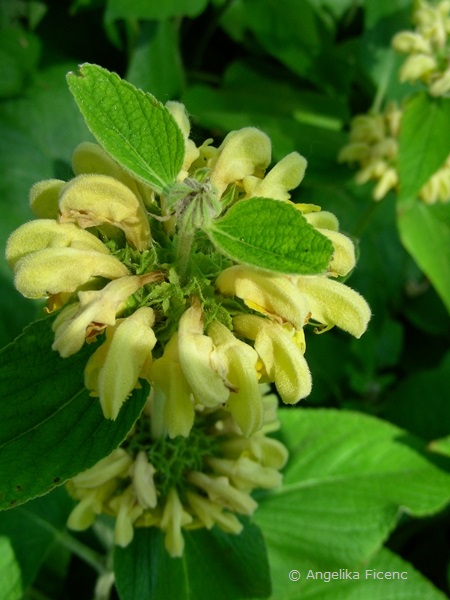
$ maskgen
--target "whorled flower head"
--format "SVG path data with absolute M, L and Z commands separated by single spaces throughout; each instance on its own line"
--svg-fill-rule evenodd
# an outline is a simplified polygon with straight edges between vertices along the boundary
M 348 163 L 359 167 L 354 180 L 361 185 L 371 181 L 377 182 L 372 193 L 373 199 L 377 201 L 383 199 L 390 190 L 398 191 L 399 179 L 397 170 L 402 111 L 395 103 L 390 103 L 382 114 L 376 113 L 356 116 L 352 121 L 351 126 L 349 143 L 342 147 L 338 155 L 338 161 Z M 428 204 L 450 201 L 450 156 L 443 165 L 421 188 L 418 195 L 421 200 Z
M 408 55 L 401 68 L 399 77 L 401 82 L 410 81 L 408 82 L 422 81 L 428 88 L 429 93 L 433 96 L 448 96 L 450 92 L 450 1 L 442 0 L 434 5 L 424 0 L 419 0 L 416 4 L 413 14 L 413 22 L 415 26 L 415 31 L 402 31 L 395 35 L 392 41 L 392 46 L 397 51 Z
M 27 297 L 48 299 L 48 312 L 60 310 L 52 324 L 55 335 L 53 347 L 63 358 L 78 352 L 85 343 L 99 343 L 85 367 L 85 384 L 92 396 L 98 397 L 105 418 L 118 419 L 123 404 L 143 378 L 151 384 L 158 407 L 153 427 L 169 440 L 188 436 L 195 426 L 196 415 L 221 410 L 228 411 L 239 431 L 249 439 L 261 429 L 264 421 L 264 403 L 258 382 L 274 382 L 284 402 L 291 404 L 308 395 L 313 381 L 305 358 L 305 327 L 312 323 L 318 333 L 336 325 L 358 338 L 366 328 L 371 312 L 362 297 L 335 278 L 346 277 L 355 266 L 355 252 L 352 240 L 340 232 L 337 218 L 316 206 L 291 203 L 291 192 L 303 179 L 307 161 L 295 151 L 270 168 L 271 142 L 267 135 L 252 126 L 229 133 L 217 148 L 208 140 L 198 147 L 189 139 L 190 123 L 183 105 L 172 101 L 166 105 L 185 138 L 185 157 L 175 185 L 168 192 L 158 193 L 120 167 L 99 145 L 84 142 L 74 152 L 72 162 L 74 177 L 68 182 L 54 179 L 37 183 L 30 192 L 30 204 L 38 219 L 20 227 L 8 240 L 6 256 L 15 274 L 16 287 Z M 334 253 L 325 273 L 300 277 L 291 277 L 236 264 L 222 255 L 200 231 L 204 223 L 226 211 L 230 205 L 256 197 L 266 197 L 294 205 L 310 224 L 333 243 Z M 359 138 L 369 135 L 383 145 L 384 125 L 367 119 L 358 123 Z M 128 491 L 120 501 L 120 522 L 131 509 Z M 182 237 L 186 231 L 195 240 L 194 251 L 183 249 Z M 173 492 L 167 503 L 175 513 L 179 504 Z M 387 118 L 394 128 L 394 115 Z
M 268 436 L 278 425 L 275 416 L 277 397 L 263 395 L 263 420 L 261 430 L 247 438 L 240 433 L 229 413 L 220 408 L 197 410 L 189 439 L 180 436 L 173 439 L 155 436 L 154 421 L 158 421 L 159 399 L 151 397 L 143 414 L 122 446 L 91 468 L 72 479 L 67 485 L 70 494 L 77 502 L 68 519 L 68 527 L 77 530 L 87 529 L 101 513 L 115 517 L 114 540 L 117 545 L 126 546 L 132 541 L 135 527 L 158 527 L 164 532 L 166 549 L 172 557 L 182 556 L 184 547 L 183 531 L 216 526 L 228 533 L 239 534 L 243 526 L 237 515 L 252 515 L 258 505 L 250 493 L 255 489 L 270 489 L 280 485 L 282 478 L 280 471 L 287 461 L 287 450 L 280 442 Z

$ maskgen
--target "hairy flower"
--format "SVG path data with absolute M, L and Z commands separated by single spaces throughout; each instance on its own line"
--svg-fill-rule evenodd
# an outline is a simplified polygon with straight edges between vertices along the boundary
M 172 557 L 182 556 L 184 548 L 183 530 L 218 527 L 229 533 L 239 534 L 243 527 L 236 514 L 251 515 L 258 506 L 250 493 L 257 488 L 270 489 L 281 485 L 282 477 L 280 472 L 287 460 L 287 450 L 280 442 L 267 436 L 266 430 L 271 431 L 279 425 L 271 410 L 272 398 L 259 390 L 262 400 L 264 429 L 247 438 L 240 433 L 229 414 L 220 408 L 196 412 L 194 426 L 189 439 L 178 437 L 169 442 L 162 438 L 152 439 L 152 422 L 158 409 L 157 404 L 151 399 L 135 427 L 123 445 L 91 468 L 73 478 L 67 485 L 68 491 L 77 502 L 68 520 L 69 527 L 80 531 L 92 525 L 97 515 L 104 513 L 115 517 L 115 544 L 125 546 L 131 542 L 136 527 L 158 527 L 164 532 L 166 549 Z
M 447 96 L 450 92 L 450 3 L 446 0 L 442 0 L 434 5 L 424 0 L 419 0 L 416 4 L 413 14 L 413 22 L 415 26 L 415 31 L 402 31 L 395 35 L 392 41 L 392 46 L 397 51 L 408 55 L 401 68 L 399 76 L 401 82 L 410 81 L 408 82 L 422 81 L 428 88 L 429 93 L 433 96 Z
M 394 103 L 390 103 L 382 115 L 377 113 L 357 116 L 352 120 L 350 135 L 350 142 L 341 149 L 337 160 L 360 166 L 354 178 L 359 185 L 372 180 L 376 183 L 372 193 L 373 200 L 378 201 L 385 197 L 389 191 L 398 189 L 399 181 L 397 169 L 398 158 L 399 138 L 401 126 L 402 110 Z M 450 157 L 448 157 L 442 167 L 423 185 L 418 194 L 419 198 L 425 203 L 448 202 L 450 198 Z

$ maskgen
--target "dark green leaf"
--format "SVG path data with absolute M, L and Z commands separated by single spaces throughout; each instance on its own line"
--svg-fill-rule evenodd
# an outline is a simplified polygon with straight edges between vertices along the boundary
M 210 600 L 211 596 L 218 600 L 229 600 L 233 598 L 265 598 L 269 596 L 271 589 L 265 545 L 260 531 L 254 524 L 247 523 L 240 535 L 226 534 L 216 528 L 211 531 L 202 530 L 184 533 L 186 543 L 183 558 L 170 558 L 164 547 L 164 534 L 157 528 L 144 528 L 136 530 L 133 541 L 125 550 L 117 547 L 115 551 L 115 566 L 116 584 L 121 600 L 165 600 L 172 598 L 179 600 Z
M 213 222 L 207 232 L 211 240 L 220 252 L 236 262 L 254 266 L 274 272 L 293 274 L 312 274 L 326 271 L 333 253 L 333 245 L 328 239 L 307 223 L 299 211 L 294 205 L 267 198 L 251 198 L 237 203 L 221 218 Z
M 104 418 L 98 400 L 90 396 L 84 385 L 84 367 L 94 348 L 86 346 L 74 356 L 64 359 L 51 349 L 53 338 L 49 319 L 44 319 L 29 326 L 19 338 L 0 352 L 0 380 L 1 400 L 0 441 L 0 508 L 9 508 L 46 493 L 78 473 L 92 466 L 120 445 L 142 410 L 148 391 L 147 386 L 134 392 L 124 405 L 116 422 Z
M 97 140 L 116 161 L 138 178 L 147 183 L 160 193 L 173 183 L 183 163 L 185 148 L 182 132 L 167 109 L 150 94 L 137 89 L 132 85 L 118 76 L 96 65 L 84 64 L 79 68 L 79 74 L 71 73 L 67 75 L 68 84 L 87 125 Z

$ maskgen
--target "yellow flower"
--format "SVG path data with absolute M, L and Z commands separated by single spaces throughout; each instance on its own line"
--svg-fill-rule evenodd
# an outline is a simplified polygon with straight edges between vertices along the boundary
M 226 386 L 220 373 L 223 369 L 219 363 L 219 358 L 211 338 L 203 333 L 203 316 L 200 303 L 196 303 L 185 311 L 180 320 L 178 334 L 178 352 L 180 365 L 197 402 L 209 407 L 215 407 L 226 402 L 230 391 Z
M 81 348 L 88 334 L 88 325 L 95 324 L 96 334 L 107 326 L 113 326 L 116 321 L 116 315 L 124 301 L 141 287 L 145 281 L 145 277 L 133 276 L 125 276 L 110 282 L 102 290 L 83 291 L 78 293 L 79 303 L 69 306 L 61 312 L 55 320 L 52 327 L 55 332 L 55 339 L 51 348 L 57 350 L 63 358 L 78 352 Z
M 241 181 L 246 177 L 253 175 L 261 175 L 270 163 L 271 157 L 271 142 L 267 135 L 254 127 L 247 127 L 240 130 L 231 132 L 225 137 L 216 154 L 209 162 L 208 166 L 212 169 L 210 180 L 219 197 L 221 196 L 229 184 Z
M 209 326 L 207 331 L 215 343 L 219 357 L 227 367 L 226 376 L 230 389 L 227 407 L 242 432 L 246 436 L 250 436 L 261 428 L 263 422 L 264 408 L 258 383 L 257 368 L 258 356 L 254 349 L 238 339 L 221 323 L 214 321 Z
M 192 392 L 179 360 L 179 354 L 178 333 L 176 333 L 165 346 L 163 356 L 154 361 L 150 373 L 150 382 L 156 386 L 155 393 L 155 402 L 163 406 L 163 421 L 165 430 L 171 438 L 178 436 L 188 436 L 194 421 L 194 405 L 191 399 Z
M 235 265 L 224 270 L 216 280 L 216 287 L 223 294 L 227 296 L 234 295 L 244 300 L 245 304 L 250 308 L 281 321 L 292 323 L 296 329 L 301 329 L 307 320 L 308 308 L 302 295 L 296 287 L 287 277 L 269 274 L 256 269 L 240 265 Z
M 254 347 L 264 366 L 268 381 L 274 381 L 283 402 L 292 404 L 309 395 L 312 387 L 312 378 L 307 363 L 303 356 L 304 350 L 295 342 L 295 331 L 292 327 L 284 326 L 264 318 L 253 315 L 240 315 L 233 318 L 234 331 L 239 335 L 254 341 Z
M 347 286 L 324 276 L 299 276 L 294 279 L 298 288 L 307 298 L 311 313 L 311 319 L 324 325 L 326 330 L 335 325 L 358 338 L 365 332 L 372 313 L 367 303 L 361 295 Z
M 119 228 L 124 231 L 127 241 L 135 248 L 142 251 L 149 247 L 151 239 L 148 217 L 141 203 L 134 193 L 124 184 L 113 177 L 101 174 L 83 174 L 72 179 L 63 189 L 59 199 L 60 223 L 73 222 L 84 228 L 106 224 Z
M 165 546 L 168 553 L 173 557 L 181 557 L 184 549 L 184 540 L 181 531 L 182 527 L 191 523 L 193 519 L 191 515 L 185 511 L 175 488 L 172 488 L 169 493 L 161 521 L 161 529 L 166 533 L 165 540 Z
M 117 418 L 121 407 L 133 389 L 137 386 L 139 377 L 148 377 L 148 371 L 152 356 L 152 350 L 156 342 L 156 338 L 151 327 L 154 322 L 154 311 L 148 307 L 142 307 L 125 319 L 118 319 L 116 325 L 106 329 L 106 340 L 94 353 L 90 358 L 85 369 L 85 385 L 95 395 L 99 396 L 102 409 L 105 417 L 113 420 Z

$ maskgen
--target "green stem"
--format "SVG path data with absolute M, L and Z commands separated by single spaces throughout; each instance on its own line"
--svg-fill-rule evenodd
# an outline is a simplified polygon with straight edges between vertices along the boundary
M 100 574 L 105 574 L 109 572 L 105 565 L 105 560 L 103 556 L 76 539 L 66 532 L 61 532 L 56 536 L 56 541 L 69 550 L 88 564 L 96 571 Z
M 194 231 L 187 231 L 186 228 L 182 228 L 179 232 L 178 242 L 177 247 L 176 258 L 178 266 L 178 272 L 182 282 L 185 278 L 189 262 L 192 246 L 194 238 Z

